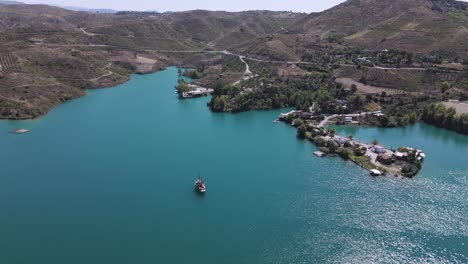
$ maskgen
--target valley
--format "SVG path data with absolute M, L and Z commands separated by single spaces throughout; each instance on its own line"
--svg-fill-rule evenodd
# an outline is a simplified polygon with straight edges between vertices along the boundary
M 321 104 L 317 102 L 318 95 L 341 93 L 337 98 L 347 102 L 348 110 L 340 109 L 340 103 L 330 101 L 315 110 L 325 114 L 382 109 L 393 121 L 381 125 L 399 126 L 406 124 L 399 119 L 412 112 L 421 113 L 410 107 L 410 101 L 427 102 L 420 105 L 449 100 L 468 101 L 468 56 L 466 44 L 468 40 L 468 14 L 466 3 L 446 0 L 400 0 L 391 2 L 351 0 L 323 12 L 312 14 L 264 11 L 227 12 L 198 10 L 172 13 L 142 12 L 121 12 L 101 14 L 72 11 L 44 5 L 0 5 L 0 119 L 31 119 L 44 115 L 53 107 L 65 101 L 83 96 L 86 89 L 109 87 L 128 81 L 130 73 L 144 74 L 157 71 L 169 66 L 181 66 L 195 68 L 200 73 L 197 84 L 214 89 L 224 87 L 215 93 L 211 109 L 215 111 L 242 111 L 283 107 L 301 108 Z M 245 78 L 246 70 L 252 73 L 252 78 Z M 359 88 L 356 94 L 352 91 L 355 86 Z M 214 108 L 214 99 L 219 102 Z M 465 125 L 468 120 L 462 115 Z

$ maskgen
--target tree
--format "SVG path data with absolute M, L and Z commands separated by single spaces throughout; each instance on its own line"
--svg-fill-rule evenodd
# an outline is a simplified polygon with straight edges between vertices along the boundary
M 297 131 L 297 137 L 301 139 L 305 139 L 306 137 L 307 127 L 305 125 L 301 125 L 301 127 L 300 125 Z
M 351 155 L 351 151 L 345 148 L 339 148 L 338 151 L 339 155 L 343 158 L 347 160 Z
M 359 146 L 355 146 L 353 149 L 353 154 L 356 156 L 362 156 L 365 154 L 365 150 L 364 152 L 363 149 Z
M 351 87 L 351 91 L 353 94 L 357 92 L 357 88 L 356 84 L 352 84 Z
M 177 84 L 176 89 L 179 95 L 182 96 L 183 93 L 186 92 L 190 91 L 191 89 L 189 85 L 184 80 L 180 79 L 178 82 L 178 86 Z
M 358 108 L 362 106 L 364 102 L 364 100 L 362 96 L 361 95 L 356 94 L 352 96 L 351 96 L 348 101 L 355 107 Z
M 335 153 L 337 149 L 337 146 L 335 142 L 331 140 L 330 140 L 328 141 L 327 142 L 327 147 L 330 153 Z
M 298 127 L 304 125 L 304 121 L 302 119 L 298 118 L 297 118 L 293 120 L 292 124 L 296 127 Z
M 226 111 L 227 103 L 226 96 L 224 95 L 220 96 L 218 96 L 212 97 L 210 104 L 212 111 L 217 112 L 222 112 Z
M 441 89 L 442 93 L 444 93 L 450 88 L 450 84 L 448 82 L 444 81 L 441 85 Z
M 202 74 L 195 69 L 194 70 L 190 70 L 185 72 L 184 75 L 192 79 L 200 79 L 202 76 Z
M 466 114 L 456 115 L 455 109 L 451 108 L 446 108 L 441 104 L 431 103 L 424 108 L 422 112 L 421 119 L 425 122 L 436 126 L 445 128 L 453 130 L 464 134 L 468 134 L 468 115 Z
M 326 145 L 327 143 L 322 137 L 318 136 L 314 138 L 313 141 L 318 147 L 321 147 Z
M 371 143 L 374 145 L 378 145 L 379 143 L 377 139 L 373 139 Z
M 334 105 L 332 108 L 332 102 L 334 101 L 332 97 L 327 90 L 323 89 L 320 89 L 315 95 L 315 104 L 318 108 L 322 113 L 326 113 L 330 112 L 330 110 L 334 109 Z
M 294 114 L 290 114 L 285 117 L 285 121 L 287 124 L 291 124 L 293 122 L 294 118 Z
M 405 164 L 407 165 L 403 166 L 402 171 L 403 176 L 408 177 L 412 177 L 416 175 L 419 170 L 417 166 L 410 164 Z
M 307 112 L 311 110 L 310 109 L 311 105 L 310 105 L 309 101 L 306 101 L 302 107 L 301 111 L 302 110 Z

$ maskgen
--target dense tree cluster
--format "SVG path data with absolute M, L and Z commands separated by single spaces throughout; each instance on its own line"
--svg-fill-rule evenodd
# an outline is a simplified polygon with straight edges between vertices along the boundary
M 277 76 L 269 76 L 268 73 L 263 73 L 259 76 L 244 82 L 239 86 L 235 86 L 229 85 L 216 87 L 211 101 L 209 105 L 213 111 L 223 111 L 219 108 L 214 107 L 214 101 L 219 101 L 218 97 L 224 96 L 223 99 L 228 106 L 223 109 L 226 111 L 238 112 L 259 109 L 261 110 L 266 109 L 290 107 L 294 107 L 308 111 L 316 99 L 315 94 L 317 90 L 328 86 L 329 77 L 319 73 L 316 77 L 292 78 L 281 78 Z M 334 86 L 334 82 L 330 85 Z
M 379 63 L 383 64 L 398 65 L 396 66 L 403 65 L 411 65 L 413 62 L 413 54 L 410 52 L 403 51 L 397 50 L 389 50 L 389 51 L 378 53 L 377 57 Z
M 192 89 L 187 82 L 186 83 L 183 79 L 179 79 L 178 82 L 177 86 L 175 87 L 177 91 L 178 94 L 181 95 L 185 92 L 192 90 Z
M 202 73 L 201 73 L 197 70 L 195 69 L 191 69 L 193 70 L 188 70 L 183 73 L 183 75 L 189 78 L 194 79 L 200 79 L 202 77 Z
M 454 108 L 448 108 L 448 109 L 441 104 L 432 103 L 428 105 L 423 109 L 422 117 L 421 117 L 423 121 L 429 124 L 444 128 L 445 128 L 459 132 L 459 133 L 468 134 L 468 114 L 456 115 L 456 112 Z

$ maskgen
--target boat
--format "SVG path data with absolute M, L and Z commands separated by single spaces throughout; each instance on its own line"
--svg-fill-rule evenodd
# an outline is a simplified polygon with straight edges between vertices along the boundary
M 10 133 L 15 134 L 24 134 L 29 132 L 29 130 L 27 129 L 22 128 L 20 129 L 16 129 L 12 131 L 10 131 Z
M 197 180 L 195 182 L 195 189 L 200 193 L 205 193 L 206 191 L 206 187 L 204 183 L 202 178 L 199 176 Z
M 370 170 L 370 174 L 373 176 L 380 176 L 384 174 L 380 171 L 375 169 L 371 169 L 373 170 Z

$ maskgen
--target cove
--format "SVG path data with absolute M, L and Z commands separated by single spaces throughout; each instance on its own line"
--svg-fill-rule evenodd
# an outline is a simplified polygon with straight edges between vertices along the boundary
M 176 67 L 148 75 L 134 75 L 129 82 L 114 88 L 91 91 L 87 96 L 61 105 L 42 118 L 30 121 L 0 121 L 0 209 L 0 263 L 318 263 L 433 262 L 468 262 L 468 161 L 468 137 L 420 124 L 404 128 L 390 129 L 335 127 L 337 133 L 368 141 L 377 138 L 384 145 L 409 145 L 423 149 L 428 156 L 421 172 L 413 179 L 373 178 L 354 164 L 335 158 L 316 159 L 312 154 L 316 149 L 312 144 L 296 139 L 294 129 L 283 124 L 272 124 L 282 110 L 236 114 L 215 114 L 206 107 L 207 97 L 190 100 L 179 100 L 173 90 L 178 78 Z M 198 196 L 193 189 L 193 183 L 199 172 L 204 176 L 208 190 L 205 196 Z M 20 135 L 9 134 L 10 129 L 19 127 L 30 129 L 31 133 Z

